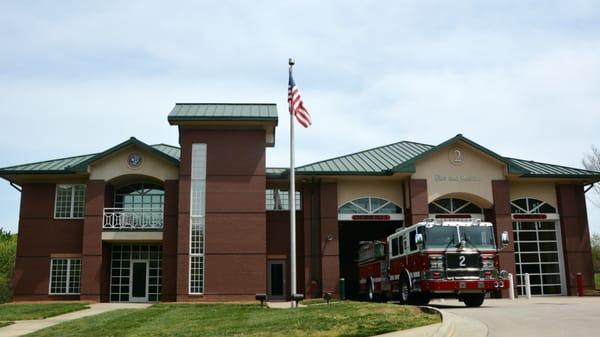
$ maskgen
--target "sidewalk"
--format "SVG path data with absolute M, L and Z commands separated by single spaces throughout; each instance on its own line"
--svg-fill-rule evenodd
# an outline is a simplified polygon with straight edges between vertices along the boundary
M 58 324 L 68 321 L 80 318 L 99 314 L 118 309 L 143 309 L 148 307 L 152 304 L 120 303 L 96 303 L 94 304 L 90 304 L 90 308 L 44 319 L 36 320 L 27 320 L 15 321 L 14 324 L 1 328 L 0 329 L 0 337 L 6 337 L 21 336 L 30 333 Z

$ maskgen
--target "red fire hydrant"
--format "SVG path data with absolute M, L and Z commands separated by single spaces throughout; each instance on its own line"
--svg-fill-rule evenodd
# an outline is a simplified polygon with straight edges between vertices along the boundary
M 577 288 L 578 296 L 584 296 L 584 292 L 583 279 L 582 273 L 577 273 L 576 276 Z

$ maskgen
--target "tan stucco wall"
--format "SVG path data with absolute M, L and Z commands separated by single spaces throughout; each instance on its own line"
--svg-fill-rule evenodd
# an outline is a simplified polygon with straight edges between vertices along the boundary
M 377 197 L 391 201 L 397 204 L 398 206 L 403 207 L 402 181 L 394 180 L 350 180 L 342 180 L 337 180 L 338 209 L 344 204 L 355 199 L 363 197 Z
M 533 182 L 515 182 L 513 181 L 509 183 L 510 192 L 509 190 L 511 201 L 517 199 L 528 197 L 538 199 L 544 201 L 548 203 L 556 208 L 557 206 L 555 183 Z
M 178 179 L 178 168 L 172 163 L 162 158 L 155 154 L 135 146 L 130 146 L 91 165 L 90 172 L 90 179 L 96 180 L 110 180 L 117 177 L 125 175 L 143 175 L 153 177 L 162 181 L 174 179 Z M 142 166 L 136 169 L 130 168 L 127 164 L 127 157 L 134 152 L 140 153 L 143 158 Z
M 484 208 L 489 207 L 493 204 L 492 187 L 492 180 L 505 180 L 504 168 L 503 164 L 464 144 L 455 144 L 441 150 L 417 162 L 416 169 L 413 179 L 427 179 L 428 203 L 443 196 L 450 195 L 458 196 L 475 202 Z M 450 162 L 450 151 L 456 148 L 462 149 L 464 156 L 462 165 L 455 165 Z

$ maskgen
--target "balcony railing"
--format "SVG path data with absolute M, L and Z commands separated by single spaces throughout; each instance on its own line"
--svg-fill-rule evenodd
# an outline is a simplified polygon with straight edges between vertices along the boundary
M 163 209 L 135 209 L 113 208 L 104 208 L 103 217 L 103 229 L 108 230 L 162 230 L 163 226 Z

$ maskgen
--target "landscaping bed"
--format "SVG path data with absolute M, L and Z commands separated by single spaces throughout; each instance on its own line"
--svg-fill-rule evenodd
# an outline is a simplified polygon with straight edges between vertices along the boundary
M 158 304 L 144 310 L 134 310 L 126 309 L 113 311 L 68 322 L 39 331 L 30 336 L 210 336 L 301 336 L 317 336 L 321 337 L 336 336 L 354 337 L 369 336 L 441 322 L 439 316 L 422 312 L 419 308 L 389 304 L 364 303 L 347 301 L 328 305 L 315 305 L 294 309 L 271 309 L 257 305 L 243 304 Z

